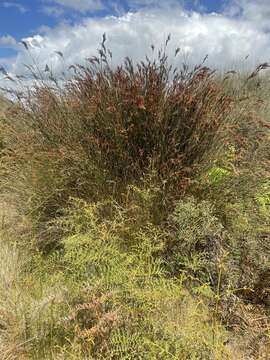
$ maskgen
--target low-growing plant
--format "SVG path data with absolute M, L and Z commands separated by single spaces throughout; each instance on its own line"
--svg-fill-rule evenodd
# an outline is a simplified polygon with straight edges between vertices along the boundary
M 217 285 L 219 269 L 218 264 L 223 252 L 225 251 L 224 244 L 223 227 L 219 220 L 215 215 L 215 210 L 212 204 L 206 201 L 199 202 L 191 197 L 177 203 L 171 219 L 175 234 L 168 246 L 168 263 L 173 273 L 185 270 L 191 277 L 196 277 L 203 282 L 210 282 L 215 286 Z

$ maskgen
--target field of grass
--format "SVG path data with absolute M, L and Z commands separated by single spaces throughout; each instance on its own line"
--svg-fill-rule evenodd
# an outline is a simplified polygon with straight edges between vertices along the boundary
M 33 66 L 28 66 L 33 86 L 23 93 L 18 90 L 24 83 L 20 79 L 16 90 L 17 100 L 1 115 L 0 134 L 0 360 L 95 360 L 102 359 L 219 360 L 270 359 L 270 231 L 269 227 L 270 183 L 269 171 L 270 159 L 269 134 L 270 94 L 269 77 L 260 75 L 267 64 L 260 65 L 251 75 L 228 73 L 221 75 L 206 67 L 204 62 L 196 67 L 170 68 L 165 49 L 153 50 L 153 57 L 136 64 L 127 58 L 119 67 L 111 67 L 111 54 L 103 40 L 97 57 L 89 58 L 87 66 L 73 65 L 73 78 L 59 81 L 48 68 L 43 72 Z

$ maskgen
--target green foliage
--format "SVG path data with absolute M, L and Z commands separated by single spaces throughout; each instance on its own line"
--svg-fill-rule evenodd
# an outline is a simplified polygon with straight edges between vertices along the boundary
M 73 319 L 68 321 L 71 331 L 75 336 L 71 342 L 80 344 L 79 349 L 81 356 L 87 353 L 90 358 L 111 359 L 118 358 L 135 359 L 140 358 L 145 359 L 196 358 L 211 358 L 211 354 L 215 354 L 214 344 L 218 346 L 217 352 L 225 356 L 226 352 L 222 345 L 222 339 L 226 339 L 226 334 L 220 328 L 219 339 L 214 338 L 211 334 L 215 329 L 205 324 L 201 314 L 204 313 L 205 319 L 209 317 L 207 310 L 202 304 L 194 303 L 191 297 L 178 280 L 166 279 L 164 270 L 161 263 L 151 255 L 152 251 L 145 252 L 144 243 L 130 253 L 126 253 L 118 247 L 119 240 L 100 229 L 96 229 L 96 234 L 91 232 L 84 235 L 75 235 L 64 240 L 64 255 L 62 259 L 60 268 L 65 268 L 65 278 L 61 281 L 73 291 L 75 286 L 75 301 L 80 304 L 89 304 L 96 303 L 101 296 L 106 298 L 104 313 L 115 312 L 117 319 L 104 339 L 101 332 L 97 339 L 93 334 L 93 327 L 98 325 L 99 319 L 87 320 L 91 314 L 87 313 L 87 305 L 81 305 L 81 309 L 85 314 L 84 322 L 78 324 L 79 319 Z M 190 320 L 193 316 L 198 325 L 202 321 L 201 325 L 194 329 L 190 328 Z M 183 318 L 182 311 L 187 315 L 186 319 Z M 179 331 L 175 332 L 179 320 Z M 145 243 L 149 243 L 149 239 L 145 239 Z M 76 310 L 80 305 L 74 305 Z
M 181 248 L 188 254 L 202 250 L 202 252 L 209 247 L 208 242 L 221 235 L 222 226 L 213 214 L 214 210 L 212 205 L 206 201 L 196 204 L 196 201 L 192 198 L 177 203 L 172 219 L 176 224 L 177 227 L 176 240 Z
M 27 316 L 27 334 L 19 334 L 17 342 L 22 344 L 18 352 L 22 357 L 24 353 L 31 359 L 55 359 L 61 356 L 65 359 L 81 359 L 85 357 L 92 359 L 166 359 L 229 358 L 229 352 L 223 344 L 227 336 L 225 329 L 211 323 L 212 316 L 203 300 L 214 297 L 205 291 L 197 291 L 197 301 L 193 298 L 183 285 L 185 276 L 179 279 L 169 277 L 163 260 L 158 254 L 163 250 L 161 230 L 149 223 L 136 231 L 130 226 L 131 233 L 129 238 L 130 246 L 123 247 L 127 221 L 124 214 L 116 213 L 118 223 L 116 228 L 114 219 L 103 221 L 101 210 L 105 204 L 88 204 L 79 200 L 73 200 L 73 205 L 57 226 L 64 227 L 66 236 L 61 241 L 62 248 L 46 256 L 38 252 L 30 257 L 26 263 L 20 266 L 24 281 L 14 283 L 18 291 L 22 293 L 21 300 L 26 309 L 22 316 Z M 4 333 L 13 332 L 11 325 L 7 324 Z M 13 324 L 18 326 L 16 317 Z
M 269 125 L 265 122 L 269 113 L 267 94 L 248 81 L 226 83 L 227 77 L 222 80 L 202 64 L 194 68 L 170 69 L 164 49 L 160 51 L 158 57 L 134 65 L 129 58 L 118 68 L 110 68 L 103 41 L 100 56 L 89 59 L 89 67 L 74 66 L 75 76 L 62 87 L 56 80 L 37 82 L 28 95 L 1 123 L 0 175 L 1 207 L 9 205 L 15 212 L 6 223 L 2 220 L 0 255 L 0 350 L 2 360 L 97 359 L 154 359 L 166 360 L 177 359 L 225 359 L 262 358 L 262 350 L 252 348 L 254 343 L 262 344 L 269 330 L 265 327 L 270 296 L 269 289 Z M 251 340 L 245 348 L 233 345 L 231 338 L 237 335 L 239 339 L 247 335 Z
M 205 281 L 217 276 L 215 268 L 222 249 L 222 234 L 223 226 L 214 214 L 214 207 L 208 201 L 197 202 L 194 198 L 190 198 L 183 201 L 179 201 L 171 218 L 175 227 L 175 236 L 172 244 L 169 245 L 170 249 L 171 257 L 169 261 L 170 266 L 173 266 L 173 271 L 178 271 L 183 268 L 192 275 L 197 275 Z
M 260 207 L 264 212 L 269 212 L 270 200 L 270 181 L 267 181 L 263 183 L 263 184 L 260 191 L 255 195 L 256 200 Z
M 218 166 L 214 167 L 213 167 L 209 170 L 207 176 L 208 174 L 209 181 L 211 185 L 217 185 L 221 183 L 224 178 L 230 174 L 231 173 L 227 170 L 221 167 L 216 167 Z

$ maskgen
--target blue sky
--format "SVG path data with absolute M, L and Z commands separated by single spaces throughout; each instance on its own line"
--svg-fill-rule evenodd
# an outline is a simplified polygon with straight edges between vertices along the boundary
M 39 31 L 40 26 L 56 26 L 59 22 L 64 20 L 70 22 L 79 21 L 80 18 L 87 16 L 102 16 L 110 14 L 117 14 L 117 8 L 125 11 L 139 9 L 141 6 L 135 1 L 134 3 L 123 0 L 115 1 L 113 6 L 109 6 L 112 1 L 104 1 L 103 3 L 108 6 L 103 9 L 91 11 L 86 11 L 81 13 L 68 6 L 62 6 L 53 1 L 35 0 L 18 0 L 6 1 L 0 0 L 0 37 L 3 36 L 10 35 L 19 40 L 24 37 L 30 36 Z M 210 12 L 214 11 L 217 12 L 221 11 L 225 2 L 218 0 L 202 0 L 200 1 L 186 1 L 185 6 L 186 9 L 201 10 L 203 7 L 205 11 Z M 0 51 L 4 54 L 3 47 Z
M 170 32 L 173 38 L 172 45 L 180 48 L 187 54 L 196 61 L 208 53 L 211 64 L 237 63 L 247 56 L 254 62 L 262 60 L 267 61 L 270 57 L 270 39 L 269 35 L 270 11 L 270 0 L 117 0 L 0 0 L 0 66 L 5 66 L 12 73 L 23 71 L 21 64 L 27 61 L 27 55 L 20 41 L 24 40 L 30 45 L 31 51 L 35 57 L 43 66 L 48 63 L 59 70 L 61 65 L 58 58 L 53 55 L 57 50 L 61 50 L 65 55 L 67 63 L 80 62 L 87 56 L 93 55 L 104 32 L 108 34 L 109 45 L 117 55 L 115 60 L 120 60 L 127 55 L 137 58 L 143 56 L 153 41 L 159 45 Z

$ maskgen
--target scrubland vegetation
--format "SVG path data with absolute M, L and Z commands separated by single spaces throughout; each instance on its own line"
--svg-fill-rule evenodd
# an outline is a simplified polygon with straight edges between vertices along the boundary
M 127 58 L 118 68 L 111 65 L 111 54 L 103 41 L 97 57 L 89 58 L 86 66 L 74 65 L 72 78 L 64 82 L 55 77 L 47 66 L 44 72 L 32 65 L 28 67 L 34 85 L 28 92 L 20 93 L 17 86 L 17 102 L 2 116 L 0 139 L 1 240 L 0 253 L 0 347 L 1 360 L 46 359 L 143 359 L 178 360 L 191 359 L 270 359 L 270 332 L 269 321 L 270 285 L 269 205 L 270 201 L 269 154 L 269 77 L 259 75 L 268 65 L 263 63 L 250 75 L 229 72 L 221 76 L 208 68 L 204 62 L 196 67 L 171 68 L 167 56 L 168 48 L 153 50 L 153 57 L 136 64 Z M 16 78 L 20 85 L 24 80 Z

